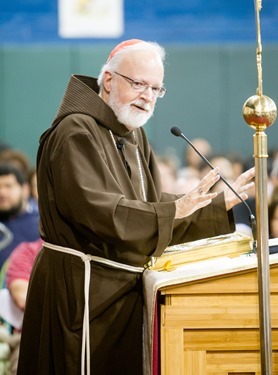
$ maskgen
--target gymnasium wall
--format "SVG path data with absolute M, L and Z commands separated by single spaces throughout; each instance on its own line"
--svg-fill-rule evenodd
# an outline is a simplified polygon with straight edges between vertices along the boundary
M 111 48 L 121 40 L 135 37 L 157 41 L 165 47 L 167 52 L 165 83 L 168 92 L 163 99 L 158 100 L 155 115 L 145 127 L 154 148 L 158 153 L 173 152 L 181 157 L 184 146 L 182 141 L 172 136 L 169 129 L 174 125 L 178 125 L 190 139 L 197 137 L 205 137 L 212 143 L 216 152 L 228 152 L 237 151 L 245 157 L 253 155 L 253 131 L 244 121 L 241 112 L 244 101 L 256 93 L 257 83 L 256 56 L 256 34 L 253 1 L 227 1 L 181 1 L 174 4 L 164 1 L 128 1 L 124 2 L 125 30 L 121 38 L 109 39 L 63 40 L 57 35 L 57 2 L 52 0 L 18 1 L 12 2 L 4 1 L 4 10 L 0 14 L 0 139 L 26 152 L 34 163 L 40 134 L 51 124 L 71 74 L 97 75 Z M 275 1 L 265 1 L 262 15 L 263 59 L 263 93 L 272 98 L 278 105 L 278 29 L 276 23 L 278 7 Z M 278 124 L 274 124 L 267 132 L 269 149 L 278 146 Z

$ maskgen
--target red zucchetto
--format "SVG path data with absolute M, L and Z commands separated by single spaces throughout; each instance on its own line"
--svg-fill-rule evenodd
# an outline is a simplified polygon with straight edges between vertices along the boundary
M 111 51 L 109 55 L 106 63 L 107 63 L 120 51 L 126 47 L 129 46 L 142 42 L 143 42 L 143 40 L 137 39 L 129 39 L 131 40 L 127 40 L 120 43 Z

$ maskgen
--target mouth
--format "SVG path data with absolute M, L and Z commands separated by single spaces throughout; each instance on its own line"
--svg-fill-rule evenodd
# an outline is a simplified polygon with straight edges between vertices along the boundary
M 137 109 L 141 112 L 149 112 L 149 108 L 146 107 L 146 106 L 135 104 L 133 102 L 132 106 Z

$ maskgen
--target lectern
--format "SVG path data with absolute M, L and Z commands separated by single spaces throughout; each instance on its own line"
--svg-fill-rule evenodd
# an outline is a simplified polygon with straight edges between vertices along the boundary
M 153 267 L 145 271 L 143 276 L 146 307 L 145 329 L 147 328 L 145 345 L 146 355 L 146 375 L 219 375 L 261 375 L 260 325 L 257 256 L 252 251 L 251 243 L 245 236 L 236 233 L 226 236 L 222 236 L 186 244 L 182 248 L 176 247 L 168 248 Z M 269 256 L 270 272 L 272 351 L 273 374 L 278 375 L 278 252 Z M 278 244 L 278 239 L 274 240 L 272 246 Z
M 211 277 L 207 277 L 174 285 L 169 285 L 159 289 L 159 293 L 162 297 L 160 307 L 160 345 L 161 375 L 261 375 L 260 356 L 260 344 L 257 269 L 255 263 L 246 267 L 240 267 L 228 273 L 224 272 Z M 278 374 L 278 258 L 276 254 L 270 269 L 271 288 L 272 346 L 273 374 Z

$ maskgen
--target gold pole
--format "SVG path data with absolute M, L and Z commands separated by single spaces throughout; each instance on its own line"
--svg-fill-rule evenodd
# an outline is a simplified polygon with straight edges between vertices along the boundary
M 272 375 L 272 343 L 271 324 L 270 301 L 269 253 L 268 220 L 267 174 L 267 137 L 264 130 L 273 124 L 277 116 L 277 111 L 275 103 L 268 97 L 263 95 L 262 64 L 262 50 L 260 26 L 260 13 L 262 6 L 262 0 L 255 0 L 255 6 L 257 33 L 257 44 L 256 55 L 258 79 L 258 85 L 256 95 L 251 97 L 244 103 L 243 110 L 243 115 L 245 120 L 251 128 L 255 129 L 254 140 L 254 149 L 255 167 L 256 175 L 255 179 L 256 199 L 257 233 L 257 242 L 258 274 L 259 308 L 260 330 L 261 368 L 261 375 Z

